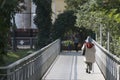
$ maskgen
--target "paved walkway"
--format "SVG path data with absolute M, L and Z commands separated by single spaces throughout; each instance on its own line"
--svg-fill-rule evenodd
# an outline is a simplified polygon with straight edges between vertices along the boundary
M 80 52 L 77 53 L 73 51 L 71 51 L 65 52 L 65 51 L 61 53 L 61 55 L 57 57 L 57 58 L 50 68 L 47 72 L 43 77 L 42 80 L 105 80 L 98 67 L 96 63 L 94 63 L 94 67 L 92 68 L 94 68 L 94 72 L 90 74 L 86 73 L 86 64 L 84 62 L 84 56 L 81 55 Z

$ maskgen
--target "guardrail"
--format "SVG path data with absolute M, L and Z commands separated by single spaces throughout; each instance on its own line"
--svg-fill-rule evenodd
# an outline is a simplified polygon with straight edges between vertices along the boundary
M 40 50 L 33 53 L 24 58 L 19 60 L 12 64 L 5 67 L 0 67 L 0 71 L 4 73 L 0 73 L 0 80 L 40 80 L 41 78 L 47 70 L 57 56 L 58 54 L 59 56 L 60 50 L 60 41 L 59 39 L 57 40 L 45 47 L 41 49 Z
M 94 42 L 96 46 L 96 61 L 98 65 L 106 80 L 120 80 L 120 59 L 114 55 L 112 54 L 100 45 L 96 42 L 94 40 Z

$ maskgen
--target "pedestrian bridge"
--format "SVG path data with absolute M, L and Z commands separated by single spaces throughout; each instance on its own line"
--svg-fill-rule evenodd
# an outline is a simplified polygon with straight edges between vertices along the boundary
M 94 40 L 94 42 L 96 49 L 96 61 L 94 64 L 93 68 L 93 72 L 90 74 L 86 73 L 85 68 L 86 70 L 86 66 L 84 62 L 84 57 L 81 53 L 81 51 L 77 52 L 73 51 L 61 51 L 60 45 L 61 43 L 59 39 L 58 39 L 47 46 L 37 51 L 22 59 L 17 61 L 14 63 L 8 66 L 2 67 L 0 67 L 0 71 L 4 72 L 2 73 L 0 73 L 0 80 L 120 80 L 120 63 L 119 58 L 109 52 L 101 46 L 96 42 Z
M 63 51 L 56 59 L 53 63 L 52 65 L 45 74 L 42 78 L 42 80 L 89 80 L 87 79 L 92 80 L 105 80 L 103 76 L 96 63 L 94 64 L 92 73 L 90 74 L 86 73 L 86 66 L 84 62 L 84 55 L 83 57 L 80 53 L 82 52 L 68 51 Z

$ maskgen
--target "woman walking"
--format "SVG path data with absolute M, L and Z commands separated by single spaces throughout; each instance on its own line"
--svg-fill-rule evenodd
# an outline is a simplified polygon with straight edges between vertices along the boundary
M 92 69 L 92 66 L 95 61 L 95 50 L 96 52 L 95 47 L 94 45 L 91 37 L 89 36 L 88 35 L 87 39 L 86 39 L 84 44 L 83 45 L 82 50 L 86 49 L 85 50 L 85 55 L 84 53 L 85 57 L 85 62 L 87 65 L 86 73 L 87 71 L 87 73 L 91 73 Z

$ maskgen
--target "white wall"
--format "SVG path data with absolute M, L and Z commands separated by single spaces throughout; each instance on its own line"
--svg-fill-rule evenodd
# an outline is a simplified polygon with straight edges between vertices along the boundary
M 36 27 L 33 22 L 33 20 L 35 13 L 35 7 L 36 9 L 35 5 L 30 1 L 32 0 L 25 0 L 26 11 L 25 9 L 23 12 L 19 13 L 16 14 L 15 19 L 17 28 L 21 28 L 25 29 L 36 28 Z
M 34 23 L 33 18 L 34 20 L 36 6 L 32 3 L 32 0 L 25 0 L 25 5 L 27 9 L 21 13 L 17 13 L 15 17 L 16 24 L 17 28 L 27 29 L 32 28 L 34 28 L 35 30 L 36 26 Z M 57 17 L 57 15 L 61 13 L 65 10 L 65 7 L 66 3 L 65 5 L 64 0 L 53 0 L 52 3 L 52 7 L 51 5 L 53 12 L 53 16 L 52 14 L 53 23 Z

